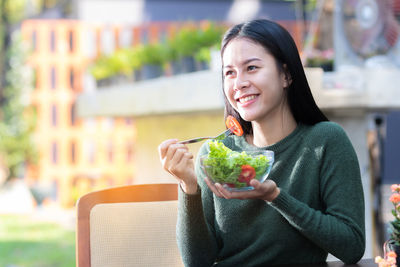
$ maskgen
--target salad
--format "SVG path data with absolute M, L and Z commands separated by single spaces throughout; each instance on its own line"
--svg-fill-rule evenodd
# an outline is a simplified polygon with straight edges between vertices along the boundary
M 202 158 L 202 165 L 209 178 L 214 181 L 225 185 L 232 188 L 240 188 L 249 186 L 250 180 L 254 178 L 263 182 L 266 177 L 267 171 L 269 171 L 273 161 L 261 152 L 254 153 L 242 151 L 244 152 L 233 151 L 224 145 L 222 142 L 216 140 L 209 142 L 210 153 Z

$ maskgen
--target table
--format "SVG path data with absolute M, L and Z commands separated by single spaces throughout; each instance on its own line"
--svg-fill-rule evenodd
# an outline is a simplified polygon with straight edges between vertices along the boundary
M 375 267 L 379 266 L 375 263 L 374 259 L 362 259 L 356 264 L 344 264 L 343 262 L 339 261 L 328 262 L 319 264 L 307 264 L 303 265 L 299 264 L 295 265 L 280 265 L 280 267 L 326 267 Z

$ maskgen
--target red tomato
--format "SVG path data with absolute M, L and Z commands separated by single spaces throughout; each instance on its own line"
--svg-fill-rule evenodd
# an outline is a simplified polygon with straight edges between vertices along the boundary
M 237 120 L 237 119 L 230 115 L 228 117 L 227 115 L 226 124 L 227 128 L 231 129 L 234 134 L 238 136 L 244 135 L 243 134 L 243 130 L 240 124 Z
M 238 178 L 239 183 L 240 182 L 244 182 L 248 185 L 250 184 L 250 180 L 254 178 L 256 175 L 255 169 L 252 166 L 248 165 L 242 165 L 241 168 L 241 172 Z

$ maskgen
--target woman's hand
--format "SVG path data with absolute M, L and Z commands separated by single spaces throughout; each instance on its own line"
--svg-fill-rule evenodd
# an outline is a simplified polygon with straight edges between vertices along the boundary
M 176 139 L 171 139 L 163 142 L 159 145 L 158 149 L 161 163 L 164 169 L 178 179 L 181 185 L 183 190 L 188 194 L 193 194 L 197 192 L 197 179 L 194 170 L 193 154 L 188 150 L 187 146 L 182 144 L 178 144 Z
M 204 178 L 208 186 L 213 192 L 216 196 L 227 199 L 261 199 L 267 201 L 272 201 L 279 195 L 280 191 L 275 182 L 271 180 L 267 180 L 261 184 L 258 180 L 252 179 L 249 184 L 254 187 L 254 190 L 245 191 L 239 192 L 232 192 L 228 190 L 218 183 L 213 184 L 208 178 Z

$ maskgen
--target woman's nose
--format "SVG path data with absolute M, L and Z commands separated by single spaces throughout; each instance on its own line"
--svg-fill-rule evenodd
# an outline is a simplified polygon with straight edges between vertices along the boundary
M 248 87 L 250 83 L 246 78 L 241 75 L 237 75 L 237 76 L 234 83 L 234 88 L 232 88 L 236 91 L 241 90 Z

